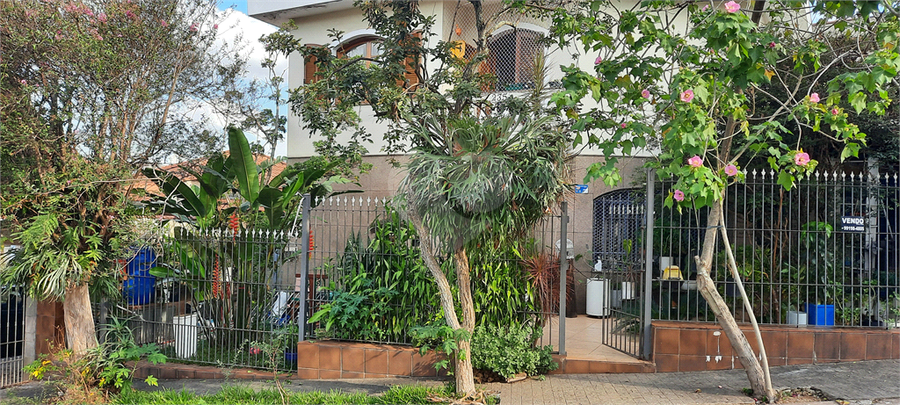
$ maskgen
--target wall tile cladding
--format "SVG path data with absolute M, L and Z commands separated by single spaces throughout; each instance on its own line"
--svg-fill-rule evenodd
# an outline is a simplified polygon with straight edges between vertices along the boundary
M 896 330 L 850 328 L 821 328 L 771 327 L 760 327 L 770 366 L 865 360 L 900 359 L 900 331 Z M 705 323 L 659 321 L 652 323 L 654 362 L 658 372 L 741 369 L 740 361 L 734 353 L 728 338 L 718 325 Z M 749 325 L 740 325 L 753 349 L 757 350 L 758 345 Z
M 410 347 L 340 342 L 318 341 L 306 341 L 298 343 L 298 377 L 304 379 L 369 378 L 400 377 L 431 377 L 446 374 L 437 372 L 434 365 L 447 357 L 431 351 L 422 356 L 417 349 Z

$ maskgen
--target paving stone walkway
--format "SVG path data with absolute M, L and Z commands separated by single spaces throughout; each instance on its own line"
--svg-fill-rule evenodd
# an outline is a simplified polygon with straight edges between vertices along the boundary
M 502 404 L 515 404 L 528 405 L 551 404 L 569 405 L 578 404 L 753 404 L 754 400 L 742 394 L 742 389 L 749 386 L 745 372 L 741 370 L 682 372 L 671 373 L 551 375 L 543 381 L 529 380 L 513 384 L 490 384 L 488 388 L 500 391 Z M 881 360 L 860 362 L 786 366 L 772 368 L 772 381 L 776 388 L 816 388 L 833 398 L 860 404 L 878 403 L 900 405 L 900 360 Z

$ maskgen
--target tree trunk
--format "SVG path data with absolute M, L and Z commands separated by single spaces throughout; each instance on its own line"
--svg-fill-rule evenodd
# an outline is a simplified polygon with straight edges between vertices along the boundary
M 92 314 L 90 298 L 87 284 L 67 288 L 63 304 L 66 333 L 67 346 L 77 355 L 82 355 L 89 349 L 97 346 L 96 331 Z
M 473 335 L 475 323 L 475 313 L 471 287 L 469 261 L 464 247 L 459 247 L 454 254 L 454 260 L 462 317 L 461 328 L 467 331 L 470 337 Z M 456 361 L 456 383 L 457 393 L 468 395 L 473 395 L 476 391 L 473 374 L 471 354 L 471 340 L 458 342 L 459 348 Z
M 756 396 L 764 396 L 771 401 L 776 399 L 776 393 L 771 387 L 767 386 L 763 370 L 746 337 L 739 327 L 726 303 L 717 290 L 713 281 L 710 276 L 710 271 L 713 261 L 713 256 L 722 211 L 722 203 L 721 198 L 712 205 L 708 219 L 708 225 L 703 243 L 702 257 L 695 256 L 698 272 L 697 276 L 699 292 L 707 301 L 710 308 L 716 316 L 718 322 L 723 329 L 748 376 L 751 388 Z
M 458 287 L 463 319 L 461 324 L 457 316 L 452 290 L 449 283 L 440 266 L 435 259 L 433 242 L 421 219 L 412 207 L 406 212 L 420 239 L 420 245 L 423 261 L 434 278 L 440 293 L 440 300 L 446 322 L 449 327 L 455 330 L 464 329 L 469 332 L 470 338 L 474 329 L 475 321 L 474 305 L 472 299 L 468 259 L 464 248 L 457 249 L 454 253 Z M 476 392 L 471 357 L 471 340 L 463 340 L 458 342 L 458 349 L 454 357 L 455 365 L 456 388 L 457 392 L 470 396 Z

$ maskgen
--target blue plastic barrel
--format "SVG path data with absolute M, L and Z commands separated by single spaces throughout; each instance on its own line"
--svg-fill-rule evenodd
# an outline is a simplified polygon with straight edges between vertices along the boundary
M 144 247 L 137 251 L 134 257 L 127 263 L 127 278 L 124 282 L 123 293 L 129 305 L 142 305 L 154 302 L 156 277 L 150 274 L 149 270 L 155 266 L 156 260 L 156 254 L 154 250 L 148 247 Z

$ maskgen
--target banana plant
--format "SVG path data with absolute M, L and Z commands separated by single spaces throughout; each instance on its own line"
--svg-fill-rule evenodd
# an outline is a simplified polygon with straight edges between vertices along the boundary
M 174 214 L 179 222 L 190 224 L 201 230 L 221 227 L 230 216 L 232 231 L 236 234 L 241 225 L 238 217 L 244 218 L 244 222 L 264 224 L 266 230 L 287 230 L 291 225 L 303 194 L 310 194 L 313 204 L 324 196 L 341 194 L 333 192 L 332 185 L 349 182 L 340 176 L 323 178 L 338 162 L 321 168 L 304 168 L 289 167 L 266 182 L 264 166 L 273 162 L 257 164 L 245 134 L 238 127 L 228 127 L 229 154 L 226 158 L 220 154 L 213 155 L 199 173 L 184 166 L 180 169 L 192 176 L 199 184 L 192 186 L 172 173 L 155 169 L 145 169 L 144 174 L 158 184 L 164 194 L 153 201 L 162 206 L 164 212 Z M 230 273 L 229 279 L 240 286 L 223 303 L 227 307 L 232 307 L 235 324 L 245 328 L 251 321 L 251 306 L 265 300 L 266 289 L 262 286 L 269 280 L 268 275 L 279 268 L 279 264 L 287 259 L 283 249 L 286 238 L 250 233 L 241 237 L 200 244 L 201 237 L 183 226 L 175 239 L 183 247 L 173 263 L 155 268 L 151 273 L 160 277 L 173 277 L 184 284 L 194 287 L 196 300 L 225 294 L 210 294 L 210 286 L 224 279 L 202 267 L 203 263 L 213 263 Z M 240 195 L 240 203 L 222 207 L 222 201 L 231 191 Z M 207 280 L 211 278 L 214 283 L 197 283 L 199 279 Z M 256 221 L 258 215 L 263 215 L 267 221 Z

